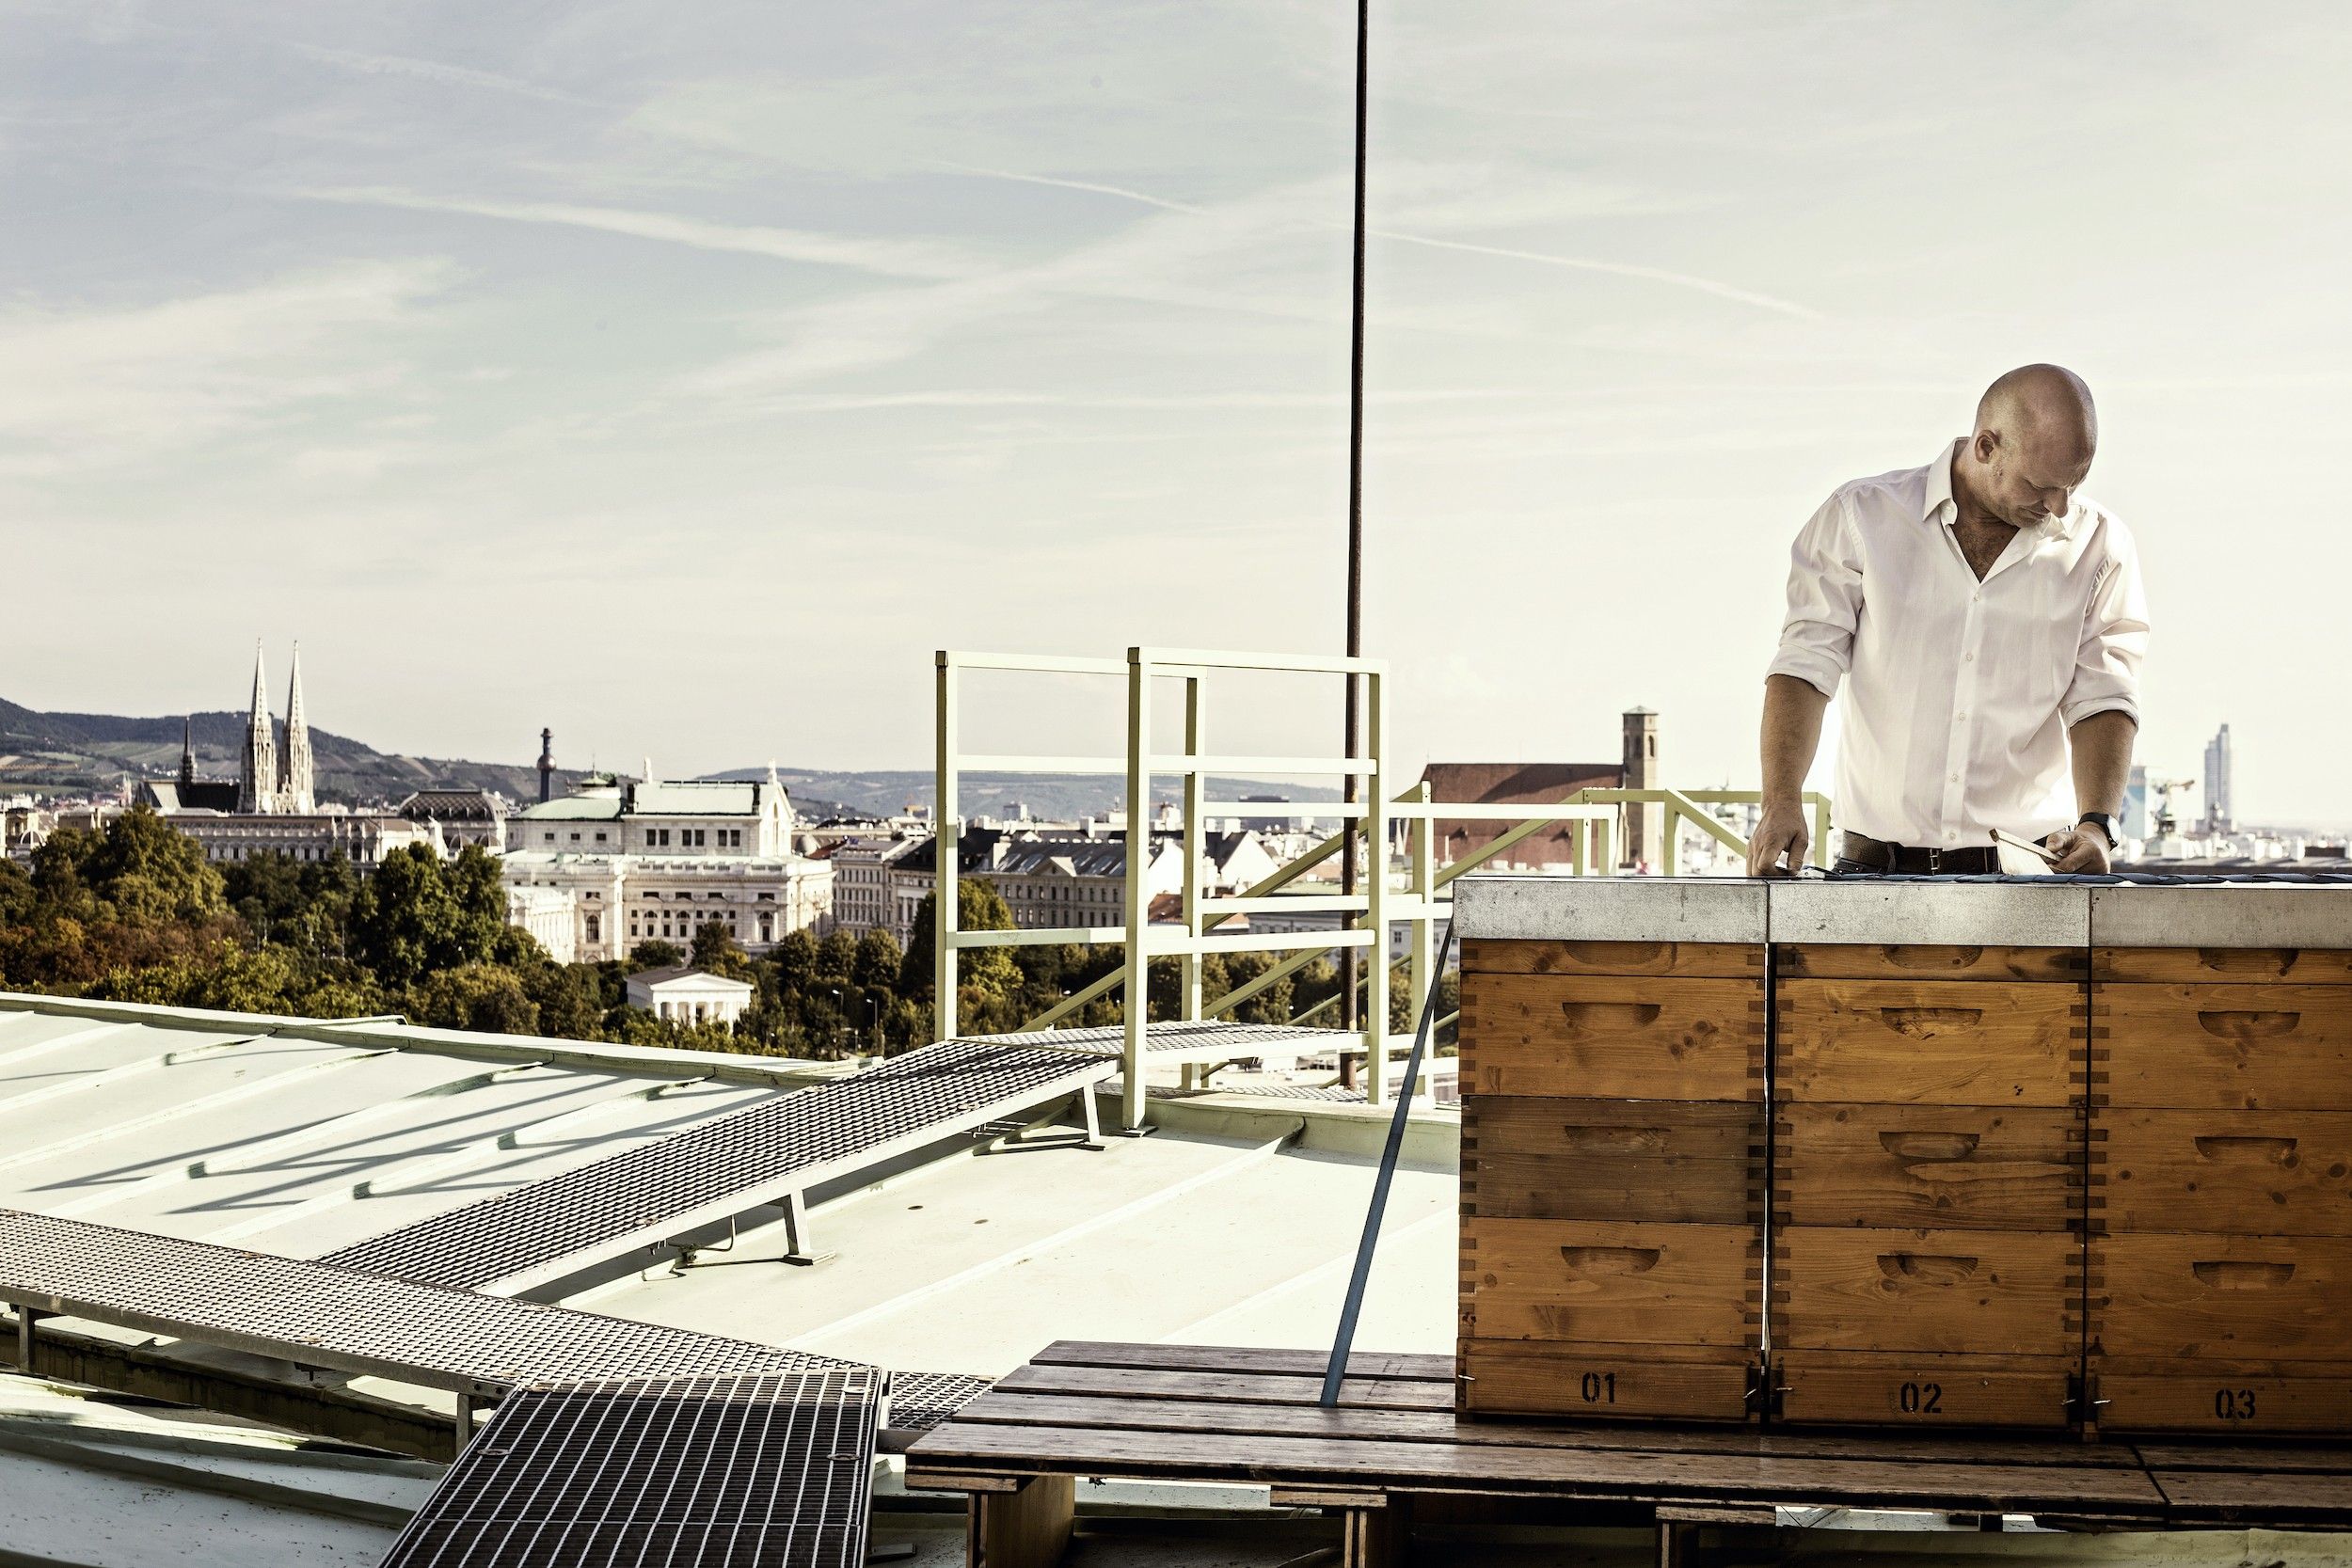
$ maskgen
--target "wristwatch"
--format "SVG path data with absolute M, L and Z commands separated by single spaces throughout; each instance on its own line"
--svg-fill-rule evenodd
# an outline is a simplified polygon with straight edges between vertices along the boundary
M 2078 825 L 2091 825 L 2097 827 L 2104 836 L 2110 852 L 2120 847 L 2120 840 L 2114 817 L 2108 814 L 2093 812 L 2083 814 L 2078 820 Z

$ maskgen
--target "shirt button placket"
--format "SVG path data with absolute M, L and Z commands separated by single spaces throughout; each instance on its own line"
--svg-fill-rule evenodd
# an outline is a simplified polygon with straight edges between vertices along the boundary
M 1947 742 L 1947 757 L 1953 765 L 1948 771 L 1942 816 L 1945 826 L 1942 837 L 1947 845 L 1958 844 L 1964 807 L 1963 782 L 1969 763 L 1970 750 L 1967 721 L 1974 704 L 1974 668 L 1980 639 L 1982 590 L 1980 584 L 1972 594 L 1963 623 L 1962 664 L 1955 686 L 1954 712 Z

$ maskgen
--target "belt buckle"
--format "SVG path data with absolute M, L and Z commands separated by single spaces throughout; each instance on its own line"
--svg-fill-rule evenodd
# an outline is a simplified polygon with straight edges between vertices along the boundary
M 1943 851 L 1939 847 L 1931 847 L 1926 849 L 1929 875 L 1939 875 Z

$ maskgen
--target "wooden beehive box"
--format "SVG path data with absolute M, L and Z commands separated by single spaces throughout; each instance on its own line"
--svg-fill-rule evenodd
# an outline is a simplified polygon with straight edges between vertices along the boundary
M 1458 1402 L 1469 1412 L 1743 1421 L 1759 1415 L 1766 1140 L 1767 970 L 1763 889 L 1756 883 L 1488 879 L 1464 883 L 1455 916 L 1464 937 L 1460 1079 L 1463 1113 Z
M 2088 888 L 1939 882 L 1799 883 L 1773 889 L 1773 1192 L 1770 1333 L 1774 1418 L 1790 1423 L 2065 1429 L 2078 1413 L 2082 1344 Z
M 2093 900 L 2089 1380 L 2094 1418 L 2102 1431 L 2261 1434 L 2352 1433 L 2352 890 L 2275 885 L 2100 888 Z

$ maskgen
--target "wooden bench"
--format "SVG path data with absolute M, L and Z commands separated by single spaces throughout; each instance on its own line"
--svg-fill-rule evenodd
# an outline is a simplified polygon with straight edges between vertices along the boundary
M 2089 1444 L 2064 1437 L 2010 1438 L 1618 1424 L 1536 1424 L 1456 1418 L 1452 1357 L 1357 1354 L 1337 1409 L 1318 1405 L 1322 1356 L 1314 1352 L 1109 1343 L 1057 1342 L 913 1446 L 907 1456 L 909 1487 L 968 1494 L 968 1561 L 976 1568 L 1042 1568 L 1057 1560 L 1072 1536 L 1077 1477 L 1270 1485 L 1275 1507 L 1317 1507 L 1341 1514 L 1346 1565 L 1401 1563 L 1409 1528 L 1500 1517 L 1655 1525 L 1661 1565 L 1684 1562 L 1695 1530 L 1707 1525 L 1772 1525 L 1780 1507 L 1913 1510 L 1986 1518 L 2026 1513 L 2048 1525 L 2087 1529 L 2243 1527 L 2352 1528 L 2352 1449 L 2194 1443 Z

